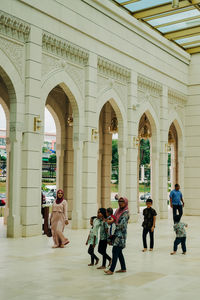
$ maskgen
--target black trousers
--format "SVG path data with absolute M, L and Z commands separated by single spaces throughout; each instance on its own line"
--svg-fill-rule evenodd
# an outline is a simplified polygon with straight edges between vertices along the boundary
M 173 205 L 173 219 L 174 221 L 174 217 L 177 215 L 181 216 L 180 217 L 180 219 L 181 219 L 183 212 L 183 210 L 182 205 Z M 177 213 L 178 210 L 178 215 Z
M 147 248 L 147 241 L 146 239 L 148 232 L 150 236 L 150 248 L 153 249 L 154 245 L 154 232 L 155 231 L 151 232 L 151 229 L 149 229 L 143 228 L 143 236 L 142 234 L 143 240 L 143 247 L 146 248 Z
M 94 264 L 94 260 L 98 260 L 98 258 L 94 253 L 94 249 L 93 245 L 89 245 L 88 252 L 88 253 L 91 257 L 91 264 Z
M 186 237 L 176 237 L 176 238 L 174 242 L 174 249 L 172 250 L 177 251 L 178 246 L 181 242 L 182 251 L 185 252 L 186 252 Z
M 106 253 L 107 245 L 107 239 L 105 240 L 100 240 L 99 243 L 98 247 L 98 251 L 103 257 L 102 266 L 104 266 L 105 268 L 106 264 L 106 259 L 110 261 L 109 262 L 111 261 L 111 257 Z
M 112 263 L 110 269 L 111 272 L 114 272 L 117 262 L 117 261 L 119 257 L 119 261 L 121 266 L 121 270 L 126 270 L 126 267 L 124 257 L 122 252 L 123 248 L 117 246 L 113 246 L 112 253 Z

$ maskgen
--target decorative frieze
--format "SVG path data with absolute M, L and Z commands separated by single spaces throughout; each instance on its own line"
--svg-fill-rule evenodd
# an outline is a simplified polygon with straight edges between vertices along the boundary
M 138 90 L 144 92 L 147 97 L 150 97 L 150 95 L 156 96 L 160 96 L 162 92 L 162 85 L 159 83 L 146 77 L 142 75 L 138 75 Z
M 87 63 L 89 55 L 88 51 L 66 40 L 60 38 L 55 35 L 49 33 L 44 31 L 43 33 L 42 42 L 43 51 L 45 51 L 54 55 L 62 58 L 65 60 L 69 60 L 77 64 L 85 65 Z
M 30 25 L 27 23 L 2 11 L 0 11 L 0 34 L 7 36 L 14 39 L 18 40 L 22 42 L 26 42 L 28 39 L 28 38 L 30 31 Z
M 176 109 L 177 106 L 182 107 L 184 107 L 187 101 L 187 99 L 186 95 L 183 94 L 173 89 L 169 88 L 168 91 L 168 99 L 169 103 L 174 105 Z
M 103 74 L 108 77 L 110 77 L 123 82 L 127 83 L 129 82 L 131 73 L 129 69 L 125 68 L 120 65 L 113 62 L 109 60 L 99 56 L 98 59 L 98 67 L 97 69 L 99 73 Z
M 0 49 L 2 49 L 6 54 L 15 66 L 21 78 L 23 78 L 23 73 L 24 55 L 24 47 L 20 44 L 16 43 L 0 37 Z

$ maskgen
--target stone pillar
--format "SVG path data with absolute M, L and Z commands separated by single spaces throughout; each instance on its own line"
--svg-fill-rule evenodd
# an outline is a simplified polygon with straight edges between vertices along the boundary
M 41 134 L 42 129 L 34 127 L 35 118 L 43 119 L 44 112 L 44 108 L 41 102 L 41 67 L 42 45 L 42 30 L 37 27 L 31 26 L 31 29 L 29 39 L 26 45 L 26 51 L 25 96 L 25 126 L 23 135 L 22 154 L 22 184 L 21 207 L 22 215 L 21 219 L 22 225 L 22 236 L 26 237 L 41 234 L 42 230 L 41 205 L 41 181 L 42 159 L 42 154 L 43 136 Z M 42 122 L 37 122 L 37 126 L 43 126 Z
M 111 121 L 111 107 L 109 103 L 108 103 L 104 106 L 103 115 L 103 126 L 102 124 L 103 130 L 102 153 L 101 162 L 101 201 L 102 207 L 106 207 L 110 206 L 111 190 L 111 171 L 112 151 L 112 135 L 108 130 L 109 125 L 110 127 Z
M 120 196 L 126 196 L 126 151 L 127 153 L 126 148 L 123 144 L 121 146 L 120 142 L 118 146 L 119 164 L 119 191 L 118 191 Z
M 72 220 L 72 228 L 75 229 L 82 228 L 83 224 L 82 223 L 82 159 L 83 143 L 79 141 L 79 142 L 74 141 L 73 145 L 74 151 L 74 164 L 73 168 L 74 172 L 73 181 L 73 201 Z
M 150 189 L 152 199 L 154 200 L 153 205 L 159 215 L 160 208 L 159 203 L 159 150 L 157 146 L 153 144 L 153 140 L 150 142 L 152 143 L 151 148 L 151 187 L 151 191 Z
M 22 130 L 23 126 L 22 123 L 10 122 L 10 150 L 9 173 L 9 215 L 7 219 L 7 237 L 21 237 L 22 232 L 21 223 L 21 212 L 20 208 L 21 196 L 20 190 L 21 184 L 21 152 L 22 134 Z M 17 114 L 17 112 L 12 111 L 12 104 L 10 107 L 12 115 Z M 13 119 L 11 114 L 10 120 L 14 120 Z
M 65 136 L 64 155 L 64 190 L 65 196 L 68 201 L 68 216 L 70 220 L 72 218 L 73 204 L 73 198 L 74 190 L 75 186 L 73 185 L 74 179 L 74 159 L 73 140 L 73 127 L 66 126 L 65 130 L 66 134 Z M 69 102 L 67 104 L 67 115 L 72 114 L 71 110 L 71 106 Z
M 163 86 L 162 98 L 161 98 L 160 119 L 160 144 L 159 165 L 159 203 L 160 217 L 163 218 L 168 218 L 168 208 L 167 204 L 168 196 L 168 179 L 167 175 L 168 155 L 168 150 L 167 152 L 168 144 L 168 90 L 166 86 Z
M 90 53 L 88 63 L 85 69 L 85 130 L 86 140 L 83 146 L 83 194 L 83 225 L 86 229 L 89 225 L 89 220 L 91 216 L 96 215 L 97 211 L 97 159 L 98 139 L 98 135 L 93 130 L 97 130 L 96 109 L 97 85 L 97 57 L 95 53 Z
M 7 157 L 6 164 L 6 205 L 4 211 L 4 224 L 7 225 L 7 218 L 9 214 L 9 179 L 10 175 L 9 172 L 10 156 L 10 143 L 9 134 L 9 130 L 6 130 L 6 153 Z
M 189 82 L 188 93 L 189 97 L 185 109 L 185 136 L 186 140 L 185 149 L 185 164 L 181 163 L 179 154 L 179 176 L 181 170 L 184 175 L 184 187 L 182 182 L 183 176 L 180 176 L 179 180 L 181 187 L 185 204 L 184 211 L 186 215 L 200 215 L 200 203 L 199 199 L 200 191 L 200 130 L 200 89 L 200 84 L 199 80 L 200 76 L 200 53 L 191 56 L 190 66 L 189 71 Z M 182 151 L 181 156 L 182 163 L 184 158 L 184 154 Z M 183 149 L 183 143 L 181 150 Z M 184 166 L 184 172 L 182 171 Z
M 137 73 L 131 71 L 130 81 L 128 85 L 128 103 L 127 120 L 127 124 L 128 128 L 127 129 L 128 135 L 127 139 L 126 166 L 126 195 L 129 201 L 130 219 L 132 222 L 136 222 L 138 217 L 137 202 L 138 204 L 137 193 L 137 163 L 138 147 L 137 140 L 138 134 L 138 130 L 136 121 L 137 117 L 136 113 L 137 105 Z

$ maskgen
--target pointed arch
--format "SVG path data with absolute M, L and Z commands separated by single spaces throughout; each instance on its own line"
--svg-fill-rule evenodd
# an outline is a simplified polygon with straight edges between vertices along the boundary
M 53 89 L 55 87 L 58 85 L 63 89 L 67 96 L 72 106 L 73 111 L 74 127 L 74 133 L 79 135 L 81 131 L 82 133 L 83 127 L 83 122 L 84 114 L 83 105 L 84 103 L 83 98 L 77 87 L 77 86 L 73 80 L 69 75 L 68 73 L 63 70 L 56 70 L 55 72 L 51 73 L 49 77 L 44 79 L 41 86 L 41 90 L 43 107 L 45 106 L 46 100 L 49 94 Z

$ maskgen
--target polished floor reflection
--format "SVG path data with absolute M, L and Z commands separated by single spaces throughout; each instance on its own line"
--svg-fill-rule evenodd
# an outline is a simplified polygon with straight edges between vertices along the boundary
M 88 230 L 73 230 L 66 228 L 66 234 L 70 240 L 70 244 L 64 249 L 52 249 L 52 239 L 42 236 L 30 238 L 12 239 L 5 238 L 3 226 L 1 223 L 0 236 L 0 300 L 47 300 L 86 299 L 90 300 L 105 299 L 109 298 L 122 300 L 127 299 L 149 300 L 153 299 L 166 300 L 178 300 L 199 299 L 200 289 L 199 280 L 200 282 L 200 244 L 199 225 L 200 217 L 183 217 L 183 220 L 189 224 L 187 243 L 188 252 L 186 256 L 181 254 L 181 249 L 179 249 L 178 254 L 173 256 L 169 254 L 172 249 L 174 234 L 172 228 L 172 220 L 158 220 L 155 235 L 155 250 L 151 252 L 142 253 L 141 233 L 142 235 L 141 220 L 136 224 L 129 224 L 127 247 L 124 251 L 128 272 L 123 274 L 115 274 L 112 276 L 105 276 L 102 270 L 97 270 L 96 267 L 88 267 L 89 257 L 85 243 L 88 232 Z M 111 252 L 111 246 L 107 251 Z

